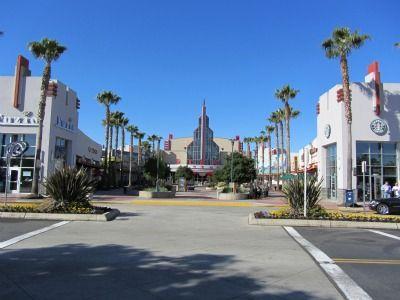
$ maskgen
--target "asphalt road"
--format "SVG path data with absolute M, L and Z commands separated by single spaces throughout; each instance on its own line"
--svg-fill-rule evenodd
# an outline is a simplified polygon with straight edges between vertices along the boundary
M 332 229 L 310 228 L 303 228 L 297 227 L 296 230 L 305 238 L 329 256 L 361 287 L 374 299 L 399 299 L 400 287 L 400 241 L 392 238 L 380 235 L 365 229 Z M 400 237 L 400 232 L 395 230 L 380 230 L 380 231 Z
M 50 221 L 32 220 L 10 219 L 0 219 L 0 242 L 2 242 L 23 234 L 48 226 L 59 221 Z

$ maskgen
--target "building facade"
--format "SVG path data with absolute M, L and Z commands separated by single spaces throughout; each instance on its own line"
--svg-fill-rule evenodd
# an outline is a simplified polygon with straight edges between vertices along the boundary
M 400 148 L 400 83 L 381 83 L 378 63 L 374 62 L 369 66 L 365 82 L 355 82 L 350 85 L 352 101 L 352 133 L 351 146 L 352 150 L 351 165 L 351 171 L 352 189 L 357 200 L 361 201 L 363 193 L 363 184 L 362 161 L 366 162 L 365 178 L 366 186 L 366 201 L 381 197 L 380 187 L 386 181 L 393 186 L 400 178 L 399 174 Z M 347 179 L 348 153 L 347 141 L 348 135 L 346 128 L 345 107 L 342 86 L 336 85 L 320 97 L 317 106 L 317 137 L 315 141 L 317 149 L 318 175 L 323 181 L 323 197 L 339 203 L 344 203 Z
M 214 137 L 213 131 L 209 126 L 209 118 L 206 112 L 206 106 L 204 101 L 202 108 L 201 115 L 198 120 L 198 126 L 194 131 L 192 137 L 174 138 L 172 134 L 164 141 L 164 159 L 170 166 L 172 172 L 175 172 L 179 166 L 187 166 L 191 168 L 197 176 L 204 179 L 208 176 L 211 176 L 215 170 L 222 166 L 227 156 L 233 151 L 237 151 L 242 152 L 243 146 L 238 136 L 232 139 Z
M 29 193 L 32 185 L 33 172 L 35 164 L 40 164 L 40 180 L 42 180 L 57 169 L 63 166 L 84 166 L 93 172 L 100 167 L 100 160 L 102 152 L 101 146 L 89 138 L 78 128 L 79 108 L 80 102 L 75 91 L 60 81 L 52 79 L 48 87 L 43 130 L 42 153 L 40 162 L 35 160 L 36 137 L 38 122 L 36 116 L 40 99 L 41 89 L 41 77 L 32 76 L 29 67 L 29 61 L 22 56 L 18 56 L 15 76 L 0 76 L 0 140 L 1 144 L 0 159 L 0 191 L 5 191 L 5 187 L 11 193 Z M 14 141 L 24 141 L 28 144 L 26 151 L 19 157 L 13 158 L 10 162 L 9 174 L 10 181 L 7 187 L 5 186 L 6 168 L 6 146 Z

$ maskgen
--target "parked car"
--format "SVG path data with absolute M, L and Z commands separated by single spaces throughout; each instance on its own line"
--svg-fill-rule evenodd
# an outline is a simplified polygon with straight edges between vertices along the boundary
M 377 213 L 385 215 L 386 214 L 396 213 L 400 212 L 400 198 L 398 197 L 393 197 L 389 198 L 385 198 L 374 200 L 371 201 L 369 205 L 370 209 L 377 211 Z

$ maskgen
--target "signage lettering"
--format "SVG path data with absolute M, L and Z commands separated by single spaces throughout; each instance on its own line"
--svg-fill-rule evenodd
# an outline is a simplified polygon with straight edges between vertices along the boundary
M 70 122 L 63 120 L 58 116 L 57 115 L 56 122 L 56 126 L 60 128 L 65 129 L 65 130 L 73 132 L 74 130 L 74 126 L 72 122 Z
M 35 117 L 25 117 L 9 116 L 1 115 L 0 113 L 0 125 L 9 126 L 37 126 L 38 124 L 38 119 Z

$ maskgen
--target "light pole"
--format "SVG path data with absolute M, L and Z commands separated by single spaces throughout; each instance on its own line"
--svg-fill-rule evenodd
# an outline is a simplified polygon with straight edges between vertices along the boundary
M 159 165 L 160 149 L 160 145 L 161 137 L 157 137 L 157 167 L 156 184 L 156 191 L 159 192 Z
M 231 143 L 231 168 L 230 177 L 230 181 L 233 185 L 233 158 L 234 144 L 235 140 L 234 139 L 230 139 Z M 232 191 L 235 192 L 234 186 L 232 186 Z
M 304 211 L 304 217 L 308 216 L 307 215 L 307 172 L 308 156 L 307 149 L 305 146 L 303 150 L 304 160 L 304 205 L 303 203 Z

